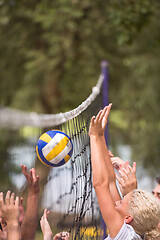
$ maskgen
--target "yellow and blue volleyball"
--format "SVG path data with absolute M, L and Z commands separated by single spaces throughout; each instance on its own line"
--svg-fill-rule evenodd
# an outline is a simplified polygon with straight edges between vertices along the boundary
M 47 166 L 52 167 L 58 167 L 63 165 L 68 162 L 72 155 L 73 151 L 73 145 L 71 139 L 68 135 L 61 131 L 57 130 L 51 130 L 44 133 L 40 136 L 36 146 L 36 149 L 37 155 L 40 161 Z

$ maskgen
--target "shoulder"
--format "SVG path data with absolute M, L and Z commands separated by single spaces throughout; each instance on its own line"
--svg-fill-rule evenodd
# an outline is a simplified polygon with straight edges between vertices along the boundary
M 125 240 L 123 239 L 130 240 L 142 240 L 142 238 L 134 231 L 133 227 L 125 223 L 124 223 L 122 227 L 115 238 L 112 239 L 112 237 L 111 239 L 109 235 L 105 240 Z

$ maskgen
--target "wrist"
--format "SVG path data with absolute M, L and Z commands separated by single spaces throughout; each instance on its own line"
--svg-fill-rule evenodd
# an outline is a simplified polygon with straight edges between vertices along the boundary
M 53 234 L 48 232 L 44 234 L 44 240 L 52 240 L 53 236 Z
M 17 220 L 9 220 L 11 221 L 7 221 L 7 230 L 9 229 L 13 229 L 11 230 L 19 228 L 19 221 Z
M 104 138 L 104 134 L 102 134 L 94 135 L 90 134 L 90 138 L 93 139 L 98 139 L 96 140 L 100 139 L 103 139 Z
M 33 198 L 37 198 L 39 196 L 39 192 L 35 192 L 31 190 L 29 190 L 28 197 Z

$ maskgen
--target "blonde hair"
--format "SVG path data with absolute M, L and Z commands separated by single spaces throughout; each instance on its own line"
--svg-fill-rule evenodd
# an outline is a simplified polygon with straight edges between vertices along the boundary
M 143 190 L 141 190 L 135 189 L 137 190 L 133 190 L 131 199 L 129 202 L 129 213 L 133 216 L 133 220 L 132 225 L 136 233 L 137 233 L 144 236 L 148 239 L 157 239 L 160 235 L 160 230 L 157 229 L 157 226 L 160 220 L 160 204 L 156 198 L 150 193 Z

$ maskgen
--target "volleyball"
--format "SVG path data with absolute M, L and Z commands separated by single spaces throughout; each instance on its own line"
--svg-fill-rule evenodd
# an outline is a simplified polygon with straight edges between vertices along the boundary
M 59 130 L 51 130 L 42 134 L 39 138 L 37 143 L 36 148 L 37 155 L 40 161 L 45 165 L 49 167 L 59 167 L 63 165 L 68 162 L 72 155 L 73 151 L 73 145 L 71 140 L 69 136 L 63 132 Z

